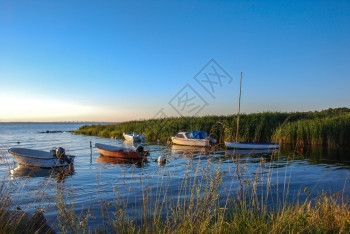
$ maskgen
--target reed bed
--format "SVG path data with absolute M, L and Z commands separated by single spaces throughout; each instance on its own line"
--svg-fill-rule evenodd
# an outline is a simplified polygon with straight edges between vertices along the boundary
M 239 141 L 254 142 L 266 142 L 275 141 L 282 144 L 299 145 L 320 145 L 330 147 L 350 147 L 350 109 L 346 108 L 337 108 L 335 109 L 328 109 L 323 111 L 283 113 L 277 112 L 269 112 L 246 114 L 240 115 Z M 76 134 L 81 134 L 112 138 L 123 138 L 123 132 L 136 132 L 141 133 L 146 136 L 148 141 L 155 141 L 159 140 L 166 142 L 179 131 L 190 131 L 200 129 L 208 132 L 218 140 L 219 144 L 223 144 L 225 140 L 235 140 L 237 115 L 230 115 L 228 116 L 176 117 L 161 119 L 153 119 L 137 121 L 130 121 L 117 124 L 84 126 L 75 131 Z
M 301 120 L 294 122 L 290 122 L 283 125 L 276 129 L 272 137 L 272 139 L 281 143 L 295 145 L 297 144 L 300 145 L 323 146 L 334 147 L 350 146 L 350 114 L 344 114 L 344 115 L 332 117 L 319 118 Z

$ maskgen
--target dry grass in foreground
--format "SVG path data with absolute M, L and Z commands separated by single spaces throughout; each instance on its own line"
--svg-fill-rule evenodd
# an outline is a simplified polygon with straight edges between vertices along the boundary
M 238 192 L 234 194 L 225 194 L 219 192 L 224 176 L 219 164 L 215 169 L 212 164 L 203 167 L 198 162 L 198 166 L 191 167 L 191 172 L 193 176 L 184 178 L 183 183 L 179 188 L 178 199 L 168 200 L 165 183 L 160 184 L 156 192 L 147 186 L 142 189 L 142 198 L 139 214 L 141 222 L 135 223 L 132 218 L 128 215 L 124 200 L 119 194 L 118 189 L 113 187 L 116 193 L 115 201 L 101 201 L 100 207 L 103 218 L 98 226 L 89 225 L 90 220 L 94 216 L 90 208 L 77 212 L 73 194 L 64 186 L 63 182 L 57 181 L 55 206 L 57 210 L 57 224 L 52 228 L 61 233 L 277 233 L 350 233 L 350 206 L 349 201 L 344 194 L 331 194 L 323 193 L 312 198 L 308 197 L 303 202 L 290 203 L 284 198 L 271 205 L 270 192 L 272 188 L 271 184 L 267 183 L 264 195 L 259 194 L 257 189 L 262 178 L 258 177 L 263 174 L 256 173 L 256 177 L 245 177 L 244 165 L 232 162 L 232 168 L 236 169 L 232 178 L 233 186 L 239 186 Z M 42 225 L 25 226 L 25 215 L 21 216 L 17 224 L 9 220 L 9 214 L 13 214 L 10 194 L 8 185 L 4 180 L 0 186 L 0 233 L 35 233 Z M 264 168 L 265 160 L 261 160 L 257 173 Z M 44 231 L 36 233 L 48 233 L 53 230 Z M 283 191 L 284 195 L 289 191 Z

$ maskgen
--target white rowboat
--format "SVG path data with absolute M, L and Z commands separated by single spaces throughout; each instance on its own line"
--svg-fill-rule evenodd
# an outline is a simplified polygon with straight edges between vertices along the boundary
M 56 157 L 56 154 L 52 154 L 51 152 L 47 151 L 36 150 L 24 148 L 10 148 L 8 151 L 15 159 L 19 164 L 44 168 L 51 168 L 58 167 L 67 166 L 74 163 L 74 160 L 75 156 L 71 156 L 63 154 L 61 158 Z
M 144 142 L 146 137 L 140 134 L 134 133 L 123 133 L 123 135 L 126 141 L 137 142 Z

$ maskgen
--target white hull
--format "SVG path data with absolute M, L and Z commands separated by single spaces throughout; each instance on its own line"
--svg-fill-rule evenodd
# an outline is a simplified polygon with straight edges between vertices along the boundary
M 172 143 L 174 144 L 187 146 L 191 146 L 208 147 L 210 144 L 209 139 L 188 139 L 173 137 L 171 137 Z
M 52 155 L 48 152 L 37 150 L 28 149 L 20 148 L 13 148 L 9 149 L 9 154 L 12 154 L 17 162 L 22 165 L 32 166 L 36 167 L 47 168 L 59 167 L 71 165 L 68 163 L 63 159 L 61 160 Z M 71 163 L 74 163 L 74 156 L 66 156 L 70 159 Z
M 279 148 L 279 144 L 275 143 L 258 143 L 240 142 L 225 142 L 225 146 L 230 149 L 277 149 Z

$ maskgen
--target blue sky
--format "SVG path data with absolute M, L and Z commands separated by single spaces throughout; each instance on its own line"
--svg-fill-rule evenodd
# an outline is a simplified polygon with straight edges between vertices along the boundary
M 332 107 L 350 107 L 350 1 L 6 1 L 0 0 L 0 121 L 121 121 L 136 119 L 152 118 L 160 109 L 166 116 L 220 114 L 232 114 L 237 112 L 240 72 L 243 72 L 243 80 L 241 110 L 245 112 L 321 110 Z M 216 80 L 214 98 L 193 78 L 212 58 L 228 74 L 221 84 Z M 183 112 L 175 104 L 184 93 L 180 92 L 185 86 L 189 96 L 196 96 L 197 104 L 207 104 L 191 112 Z M 230 76 L 233 82 L 228 82 Z

